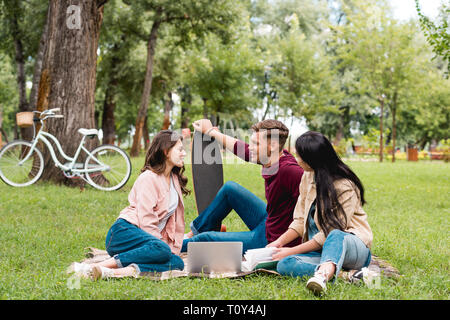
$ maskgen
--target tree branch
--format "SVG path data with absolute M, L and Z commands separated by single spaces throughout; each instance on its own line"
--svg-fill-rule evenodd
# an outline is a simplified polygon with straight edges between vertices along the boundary
M 190 20 L 190 18 L 186 13 L 185 15 L 176 17 L 171 17 L 169 16 L 161 20 L 161 22 L 170 22 L 176 20 Z

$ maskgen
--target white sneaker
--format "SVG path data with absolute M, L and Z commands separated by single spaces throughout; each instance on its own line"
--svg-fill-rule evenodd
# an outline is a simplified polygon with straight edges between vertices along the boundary
M 93 267 L 92 270 L 91 278 L 96 281 L 100 279 L 105 279 L 109 278 L 114 277 L 114 269 L 109 268 L 97 265 Z
M 363 279 L 363 270 L 354 270 L 354 272 L 350 274 L 349 279 L 350 282 L 352 283 L 356 283 L 361 284 Z
M 90 277 L 90 276 L 92 272 L 92 265 L 86 263 L 82 263 L 74 262 L 67 268 L 67 273 L 74 273 L 79 276 L 82 277 L 86 278 Z
M 312 291 L 316 295 L 320 295 L 326 292 L 327 286 L 326 287 L 327 280 L 322 274 L 316 273 L 313 277 L 309 279 L 306 285 L 307 288 Z

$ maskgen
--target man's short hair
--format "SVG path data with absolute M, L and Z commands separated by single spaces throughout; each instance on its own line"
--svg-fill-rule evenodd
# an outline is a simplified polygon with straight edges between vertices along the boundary
M 251 129 L 256 132 L 266 132 L 267 139 L 271 139 L 273 137 L 277 137 L 279 141 L 280 151 L 282 150 L 288 138 L 289 134 L 289 130 L 281 121 L 270 119 L 266 119 L 268 120 L 263 120 L 253 125 Z

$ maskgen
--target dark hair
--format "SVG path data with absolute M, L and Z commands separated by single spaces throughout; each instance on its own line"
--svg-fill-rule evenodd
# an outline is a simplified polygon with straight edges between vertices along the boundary
M 179 140 L 183 141 L 183 137 L 174 131 L 170 130 L 162 130 L 155 136 L 152 142 L 147 151 L 144 166 L 141 170 L 141 173 L 147 170 L 151 170 L 157 174 L 163 174 L 166 168 L 167 153 L 171 150 Z M 183 195 L 190 194 L 190 191 L 186 187 L 188 180 L 183 174 L 185 170 L 185 166 L 181 167 L 174 166 L 172 171 L 178 178 L 181 188 Z
M 268 120 L 263 120 L 253 125 L 251 129 L 256 132 L 263 131 L 267 131 L 266 136 L 269 140 L 273 136 L 279 138 L 280 151 L 282 150 L 286 142 L 289 135 L 289 130 L 281 121 L 270 119 L 266 119 Z M 276 133 L 271 130 L 276 130 Z
M 317 132 L 309 131 L 299 137 L 296 141 L 295 147 L 298 154 L 304 162 L 308 164 L 314 171 L 314 175 L 317 193 L 316 202 L 318 217 L 318 222 L 324 231 L 326 236 L 334 229 L 345 230 L 347 223 L 346 215 L 340 203 L 333 183 L 339 179 L 349 179 L 357 186 L 360 192 L 361 204 L 365 205 L 364 192 L 364 188 L 360 180 L 352 170 L 345 164 L 342 161 L 335 151 L 331 143 L 323 134 Z

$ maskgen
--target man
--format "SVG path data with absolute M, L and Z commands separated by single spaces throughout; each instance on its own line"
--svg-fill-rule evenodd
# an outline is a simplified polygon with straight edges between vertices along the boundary
M 187 251 L 187 243 L 205 241 L 239 241 L 243 243 L 243 251 L 264 247 L 269 243 L 275 240 L 287 230 L 293 219 L 293 213 L 299 194 L 299 185 L 304 171 L 298 164 L 294 156 L 283 148 L 289 135 L 289 130 L 282 122 L 275 120 L 263 120 L 252 126 L 252 133 L 249 144 L 222 133 L 206 118 L 193 123 L 194 129 L 212 137 L 237 156 L 248 162 L 258 163 L 262 166 L 262 176 L 265 181 L 265 193 L 267 204 L 248 190 L 236 183 L 231 181 L 225 183 L 209 206 L 191 223 L 191 230 L 183 241 L 182 252 Z M 251 231 L 237 232 L 219 232 L 222 220 L 234 209 Z M 286 245 L 290 247 L 302 243 L 299 238 Z

